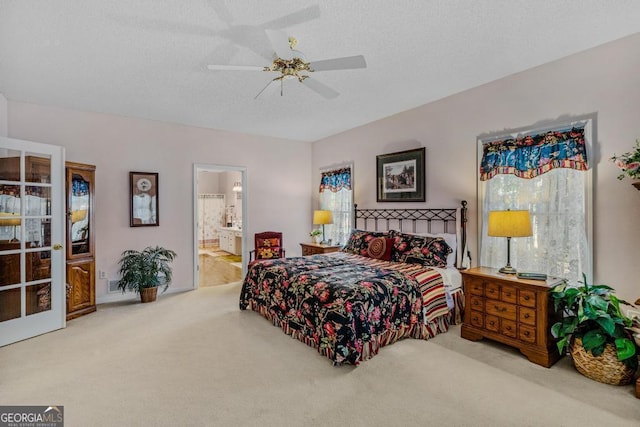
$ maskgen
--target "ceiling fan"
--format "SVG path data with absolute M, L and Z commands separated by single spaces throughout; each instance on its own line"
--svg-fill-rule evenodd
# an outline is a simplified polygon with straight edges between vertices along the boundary
M 271 65 L 265 66 L 208 65 L 208 70 L 259 71 L 280 73 L 272 80 L 254 97 L 257 98 L 269 88 L 279 83 L 281 97 L 284 90 L 284 81 L 290 79 L 296 79 L 305 86 L 328 99 L 336 98 L 340 93 L 311 77 L 308 73 L 323 71 L 349 69 L 366 68 L 366 61 L 362 55 L 351 56 L 315 61 L 307 61 L 303 53 L 295 49 L 297 42 L 295 38 L 287 36 L 282 32 L 271 30 L 265 30 L 274 51 L 274 59 Z

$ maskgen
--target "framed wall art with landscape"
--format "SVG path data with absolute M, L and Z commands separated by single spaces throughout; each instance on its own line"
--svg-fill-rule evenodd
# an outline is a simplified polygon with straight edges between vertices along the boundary
M 151 226 L 159 226 L 158 191 L 158 173 L 142 172 L 130 172 L 130 227 Z
M 380 155 L 376 156 L 377 168 L 377 202 L 425 202 L 425 147 L 422 148 Z

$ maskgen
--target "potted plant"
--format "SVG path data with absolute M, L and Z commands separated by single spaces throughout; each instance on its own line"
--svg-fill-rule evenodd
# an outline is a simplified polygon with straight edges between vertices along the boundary
M 322 234 L 322 230 L 318 229 L 313 229 L 309 234 L 312 238 L 315 243 L 319 243 L 320 237 Z
M 119 261 L 120 268 L 119 273 L 121 277 L 118 283 L 118 288 L 124 292 L 128 290 L 139 293 L 142 302 L 150 302 L 155 301 L 157 293 L 157 286 L 164 285 L 163 293 L 167 289 L 172 279 L 172 269 L 170 264 L 177 255 L 174 251 L 159 246 L 153 247 L 150 246 L 140 251 L 128 249 L 123 252 Z
M 589 378 L 609 384 L 620 385 L 631 383 L 638 366 L 637 350 L 631 333 L 627 328 L 632 326 L 632 320 L 624 315 L 620 308 L 620 304 L 631 305 L 616 297 L 611 287 L 604 285 L 589 285 L 584 274 L 582 286 L 569 286 L 566 281 L 557 285 L 550 291 L 556 312 L 562 315 L 562 319 L 552 326 L 551 333 L 557 340 L 557 347 L 562 355 L 568 350 L 578 371 Z
M 622 180 L 627 176 L 636 181 L 632 184 L 640 191 L 640 139 L 637 139 L 635 143 L 634 148 L 632 151 L 624 153 L 620 155 L 615 155 L 610 158 L 622 172 L 617 177 L 617 179 Z

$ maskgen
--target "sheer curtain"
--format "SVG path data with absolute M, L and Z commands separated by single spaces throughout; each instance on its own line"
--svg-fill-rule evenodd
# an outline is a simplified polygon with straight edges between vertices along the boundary
M 323 210 L 330 210 L 333 215 L 333 223 L 325 226 L 326 239 L 331 239 L 333 244 L 344 244 L 350 235 L 353 211 L 352 170 L 351 165 L 337 169 L 322 172 L 319 190 L 319 208 Z
M 525 238 L 511 238 L 511 262 L 517 270 L 544 273 L 574 282 L 581 281 L 584 272 L 591 281 L 592 267 L 589 237 L 590 211 L 590 181 L 587 164 L 586 147 L 591 131 L 574 128 L 535 134 L 532 139 L 517 138 L 489 143 L 502 150 L 499 160 L 489 160 L 487 154 L 487 143 L 483 144 L 483 159 L 481 163 L 481 192 L 483 199 L 481 218 L 481 228 L 480 265 L 499 268 L 506 264 L 507 252 L 506 238 L 487 236 L 487 218 L 490 210 L 527 209 L 531 216 L 533 236 Z M 560 137 L 550 139 L 549 134 Z

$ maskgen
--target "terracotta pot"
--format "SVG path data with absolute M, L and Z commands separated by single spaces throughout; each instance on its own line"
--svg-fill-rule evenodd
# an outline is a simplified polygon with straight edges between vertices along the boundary
M 144 288 L 140 289 L 140 294 L 141 302 L 144 303 L 152 302 L 156 301 L 157 295 L 157 287 L 153 287 L 149 288 Z

